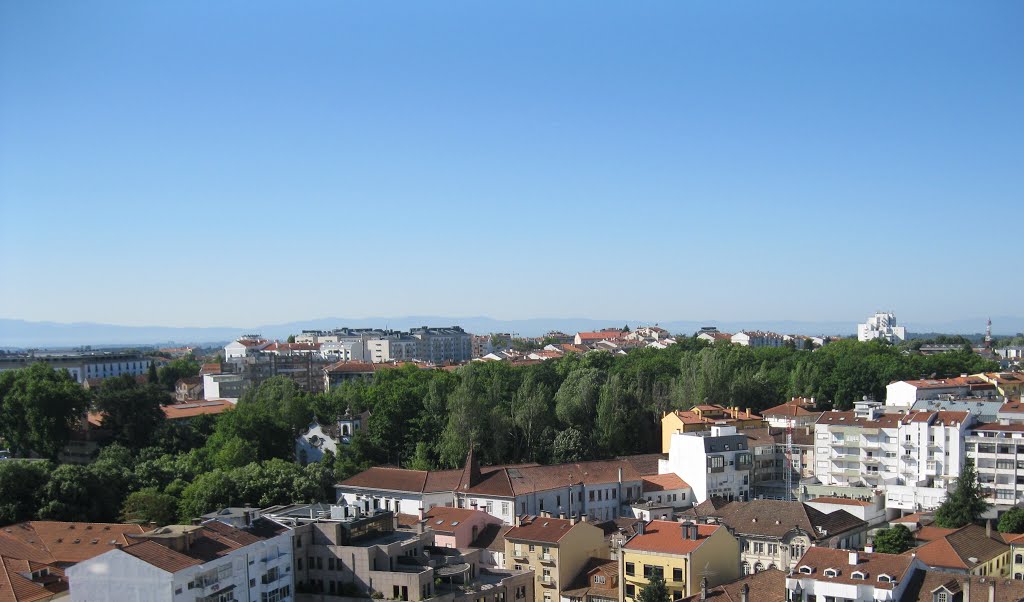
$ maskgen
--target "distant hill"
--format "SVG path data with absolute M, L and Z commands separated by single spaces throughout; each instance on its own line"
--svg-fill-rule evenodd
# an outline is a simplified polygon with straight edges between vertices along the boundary
M 469 317 L 435 316 L 352 318 L 323 318 L 277 324 L 212 327 L 129 326 L 82 322 L 75 323 L 35 322 L 13 319 L 0 319 L 0 347 L 34 348 L 85 345 L 167 345 L 224 343 L 247 333 L 258 333 L 270 339 L 284 339 L 303 330 L 328 329 L 347 326 L 355 328 L 368 327 L 403 329 L 420 326 L 460 326 L 472 333 L 510 332 L 520 336 L 540 336 L 554 329 L 568 333 L 612 327 L 648 325 L 656 323 L 673 333 L 691 334 L 703 326 L 714 326 L 728 333 L 743 330 L 767 330 L 788 334 L 853 336 L 857 321 L 744 321 L 692 320 L 662 321 L 629 319 L 541 318 L 518 320 L 504 320 L 481 316 Z M 908 330 L 925 333 L 976 334 L 984 324 L 984 318 L 943 323 L 907 323 Z M 999 337 L 1024 332 L 1024 318 L 992 317 Z

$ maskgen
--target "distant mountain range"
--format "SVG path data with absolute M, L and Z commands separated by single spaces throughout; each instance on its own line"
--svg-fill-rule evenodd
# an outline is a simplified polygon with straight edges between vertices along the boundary
M 284 339 L 303 330 L 370 327 L 400 329 L 422 326 L 446 326 L 457 325 L 472 333 L 510 332 L 522 336 L 539 336 L 553 330 L 569 333 L 612 327 L 648 325 L 656 322 L 636 319 L 542 318 L 515 320 L 504 320 L 487 317 L 416 316 L 353 319 L 345 318 L 325 318 L 285 323 L 235 327 L 193 327 L 129 326 L 81 322 L 76 323 L 34 322 L 15 319 L 0 319 L 0 348 L 28 348 L 119 345 L 168 345 L 225 343 L 247 333 L 258 333 L 269 339 Z M 657 324 L 673 333 L 691 334 L 703 326 L 714 326 L 724 331 L 763 330 L 791 334 L 850 336 L 855 333 L 857 318 L 849 321 L 743 321 L 693 320 L 663 321 Z M 985 318 L 940 323 L 906 323 L 908 331 L 953 334 L 974 334 L 984 330 Z M 1024 331 L 1024 317 L 992 317 L 996 332 L 1004 336 Z

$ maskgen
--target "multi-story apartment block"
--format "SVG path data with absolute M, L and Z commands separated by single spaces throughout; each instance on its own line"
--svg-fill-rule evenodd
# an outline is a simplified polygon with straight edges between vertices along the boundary
M 784 337 L 779 334 L 771 332 L 753 331 L 741 331 L 731 336 L 731 344 L 753 347 L 781 347 L 785 344 Z
M 554 518 L 547 512 L 540 516 L 520 517 L 514 527 L 505 533 L 505 568 L 518 571 L 531 570 L 535 576 L 535 602 L 556 602 L 560 600 L 562 588 L 567 588 L 586 565 L 591 558 L 608 558 L 609 552 L 603 530 L 585 521 Z
M 709 431 L 672 433 L 668 459 L 659 461 L 659 473 L 675 473 L 692 488 L 695 502 L 702 502 L 712 496 L 719 497 L 729 500 L 746 500 L 750 498 L 753 457 L 747 435 L 739 434 L 734 426 L 711 426 Z
M 464 331 L 461 327 L 455 326 L 443 328 L 432 328 L 424 327 L 410 329 L 410 335 L 419 341 L 416 350 L 416 358 L 430 363 L 437 364 L 466 362 L 472 359 L 472 335 Z
M 709 523 L 726 525 L 739 542 L 741 567 L 744 574 L 755 573 L 770 569 L 778 569 L 788 572 L 810 546 L 857 549 L 863 544 L 869 524 L 844 510 L 839 510 L 826 514 L 806 504 L 794 501 L 753 500 L 748 502 L 732 502 L 717 508 L 710 507 L 703 520 Z
M 1001 506 L 1013 506 L 1024 501 L 1024 424 L 990 424 L 975 425 L 965 440 L 966 456 L 972 460 L 975 466 L 979 481 L 989 503 Z
M 739 549 L 737 541 L 724 526 L 683 523 L 656 520 L 638 525 L 638 531 L 621 549 L 620 599 L 633 602 L 654 575 L 665 580 L 671 599 L 676 600 L 700 591 L 701 587 L 713 586 L 736 579 L 739 575 Z
M 816 403 L 814 398 L 799 398 L 795 397 L 788 402 L 760 412 L 770 427 L 781 428 L 794 428 L 812 426 L 823 412 L 815 410 Z
M 877 402 L 860 402 L 854 412 L 826 412 L 815 423 L 815 476 L 822 484 L 855 487 L 885 488 L 887 492 L 887 507 L 909 510 L 932 509 L 944 500 L 946 489 L 957 476 L 964 456 L 964 440 L 974 418 L 967 412 L 924 411 L 886 415 Z
M 906 337 L 905 327 L 896 325 L 894 314 L 890 312 L 877 312 L 872 316 L 868 317 L 865 323 L 858 324 L 858 340 L 864 342 L 876 339 L 881 339 L 893 343 L 897 343 L 904 340 Z
M 790 602 L 846 601 L 861 602 L 898 602 L 908 599 L 904 596 L 913 581 L 915 571 L 924 567 L 913 556 L 876 553 L 852 552 L 822 547 L 810 547 L 798 562 L 796 571 L 785 579 Z
M 408 334 L 392 333 L 380 337 L 370 339 L 365 342 L 365 357 L 369 362 L 378 363 L 401 361 L 410 361 L 416 359 L 421 359 L 420 340 Z
M 125 375 L 139 376 L 147 374 L 152 360 L 136 352 L 100 351 L 83 351 L 81 352 L 48 352 L 12 353 L 0 355 L 0 371 L 24 368 L 34 363 L 42 362 L 57 370 L 65 369 L 80 385 L 90 381 Z
M 130 537 L 131 543 L 77 564 L 67 569 L 72 601 L 129 600 L 219 602 L 230 600 L 261 600 L 267 602 L 292 602 L 295 591 L 292 575 L 292 534 L 290 529 L 266 520 L 258 519 L 241 529 L 216 521 L 211 521 L 200 525 L 163 527 Z

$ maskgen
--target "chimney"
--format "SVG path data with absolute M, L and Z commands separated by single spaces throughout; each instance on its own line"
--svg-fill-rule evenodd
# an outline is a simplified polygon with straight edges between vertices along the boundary
M 987 519 L 989 520 L 986 520 L 986 537 L 991 539 L 992 535 L 992 523 L 991 519 Z
M 750 589 L 748 584 L 744 584 L 741 590 L 741 602 L 749 602 L 749 591 Z
M 995 594 L 995 582 L 994 580 L 989 583 L 989 593 L 988 598 L 989 602 L 995 602 L 996 599 Z
M 752 416 L 752 410 L 749 406 L 746 410 L 747 416 L 748 418 Z
M 868 553 L 872 553 L 873 551 L 873 539 L 869 537 L 864 548 L 864 552 Z
M 962 585 L 963 593 L 963 600 L 966 602 L 970 602 L 970 590 L 971 580 L 969 575 L 964 581 Z
M 708 585 L 706 577 L 703 577 L 700 584 L 701 589 L 700 594 L 700 600 L 705 601 L 707 598 L 707 589 Z
M 849 563 L 852 567 L 857 565 L 859 561 L 859 557 L 858 553 L 855 551 L 849 553 Z
M 644 521 L 640 521 L 637 525 L 637 533 L 641 535 L 645 533 L 646 522 Z

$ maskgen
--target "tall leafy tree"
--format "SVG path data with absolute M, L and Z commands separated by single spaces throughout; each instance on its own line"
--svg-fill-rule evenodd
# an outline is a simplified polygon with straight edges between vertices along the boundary
M 110 430 L 116 440 L 131 448 L 140 448 L 150 444 L 154 435 L 165 420 L 163 405 L 172 401 L 169 395 L 157 386 L 148 384 L 140 385 L 133 376 L 127 375 L 106 379 L 95 394 L 94 406 L 103 416 L 102 421 L 103 427 Z
M 33 518 L 41 502 L 42 489 L 48 481 L 54 465 L 45 461 L 8 460 L 0 462 L 0 526 Z
M 935 516 L 936 525 L 943 528 L 959 528 L 978 520 L 983 512 L 988 508 L 972 461 L 969 457 L 965 461 L 954 489 L 936 511 Z
M 33 451 L 43 456 L 54 459 L 68 442 L 71 432 L 88 408 L 89 400 L 86 391 L 64 370 L 56 371 L 43 363 L 35 363 L 26 368 L 0 373 L 0 435 L 16 451 L 23 454 Z

